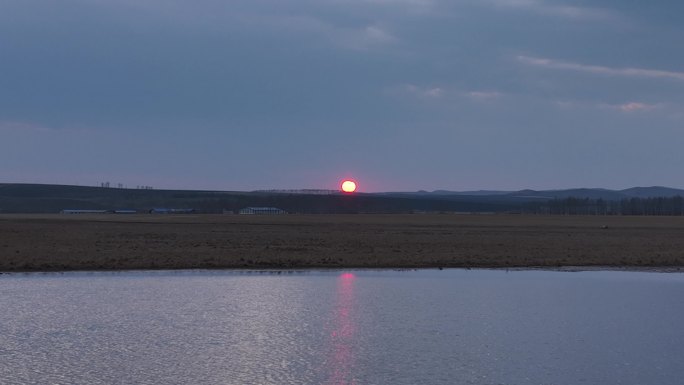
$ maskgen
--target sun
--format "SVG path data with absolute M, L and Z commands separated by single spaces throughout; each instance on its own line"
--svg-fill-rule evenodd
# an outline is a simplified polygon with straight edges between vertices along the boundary
M 352 193 L 356 190 L 357 186 L 355 182 L 351 180 L 344 180 L 341 185 L 341 188 L 343 192 L 348 193 Z

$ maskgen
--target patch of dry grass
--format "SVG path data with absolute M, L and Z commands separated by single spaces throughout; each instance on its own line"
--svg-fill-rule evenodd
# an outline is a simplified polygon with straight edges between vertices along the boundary
M 100 270 L 105 269 L 255 268 L 428 267 L 628 266 L 633 267 L 658 266 L 684 266 L 684 218 L 676 217 L 521 216 L 511 215 L 294 215 L 272 216 L 195 215 L 0 215 L 0 271 Z

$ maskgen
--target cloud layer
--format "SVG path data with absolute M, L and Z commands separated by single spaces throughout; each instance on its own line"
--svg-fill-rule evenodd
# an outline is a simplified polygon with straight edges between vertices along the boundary
M 130 185 L 238 190 L 270 188 L 335 188 L 343 175 L 358 178 L 366 191 L 435 189 L 500 189 L 586 186 L 625 187 L 633 185 L 666 184 L 684 188 L 678 179 L 684 104 L 684 53 L 680 48 L 684 30 L 676 17 L 684 7 L 668 1 L 636 7 L 623 1 L 515 0 L 380 0 L 326 1 L 113 0 L 7 0 L 0 3 L 0 165 L 0 181 L 66 182 L 97 185 L 103 180 Z
M 680 81 L 684 81 L 684 72 L 668 71 L 655 69 L 635 68 L 619 68 L 596 65 L 590 65 L 556 60 L 552 59 L 520 55 L 516 58 L 522 63 L 533 66 L 552 69 L 575 71 L 602 75 L 630 77 L 649 78 L 671 79 Z

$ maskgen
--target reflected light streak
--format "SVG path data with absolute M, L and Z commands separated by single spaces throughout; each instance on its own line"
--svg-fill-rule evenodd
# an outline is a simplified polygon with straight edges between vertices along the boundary
M 331 350 L 331 370 L 330 377 L 326 383 L 330 385 L 356 385 L 357 383 L 354 377 L 353 369 L 354 365 L 354 351 L 353 346 L 356 329 L 354 314 L 355 303 L 354 290 L 355 275 L 352 273 L 344 273 L 339 276 L 337 284 L 337 293 L 334 311 L 333 326 L 330 334 Z

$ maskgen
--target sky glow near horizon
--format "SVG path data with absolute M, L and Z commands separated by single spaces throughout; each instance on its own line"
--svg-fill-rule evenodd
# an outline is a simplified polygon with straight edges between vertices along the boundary
M 454 190 L 593 187 L 616 188 L 657 185 L 684 188 L 681 169 L 684 144 L 684 29 L 684 3 L 673 1 L 629 2 L 614 0 L 576 1 L 550 0 L 304 0 L 300 1 L 138 0 L 4 0 L 0 6 L 0 182 L 16 182 L 94 185 L 107 181 L 133 187 L 234 190 L 318 188 L 337 189 L 344 178 L 358 179 L 363 191 Z

